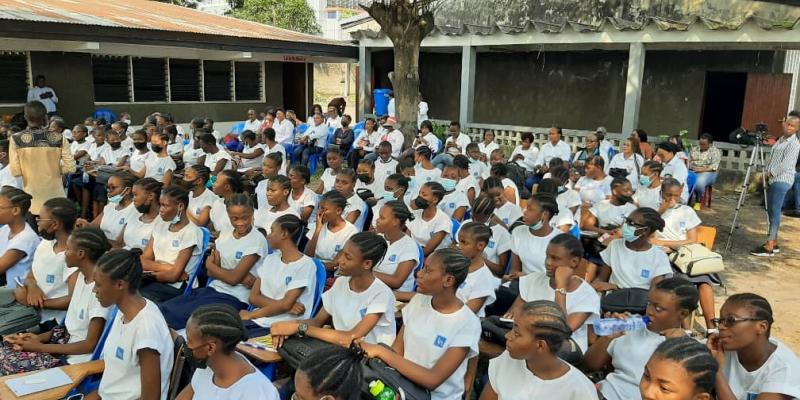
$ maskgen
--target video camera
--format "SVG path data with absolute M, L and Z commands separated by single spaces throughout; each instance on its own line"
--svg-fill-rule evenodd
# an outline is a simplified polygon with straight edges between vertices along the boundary
M 743 127 L 738 128 L 729 134 L 729 142 L 745 146 L 753 145 L 757 142 L 761 142 L 768 133 L 768 126 L 765 122 L 760 122 L 755 125 L 755 129 L 753 131 L 749 131 Z

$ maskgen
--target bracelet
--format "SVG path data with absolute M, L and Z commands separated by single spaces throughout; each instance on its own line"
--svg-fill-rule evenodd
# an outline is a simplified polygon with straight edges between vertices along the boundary
M 559 293 L 565 296 L 567 295 L 567 291 L 566 288 L 558 288 L 554 290 L 557 293 Z

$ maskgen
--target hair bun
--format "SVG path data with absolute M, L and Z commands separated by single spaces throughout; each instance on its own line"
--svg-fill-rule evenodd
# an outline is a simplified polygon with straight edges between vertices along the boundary
M 128 250 L 131 255 L 137 257 L 141 256 L 143 254 L 143 250 L 139 248 L 133 248 Z

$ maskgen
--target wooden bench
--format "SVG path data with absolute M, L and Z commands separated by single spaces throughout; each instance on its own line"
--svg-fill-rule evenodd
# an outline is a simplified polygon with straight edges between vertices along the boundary
M 72 384 L 66 385 L 20 397 L 16 396 L 6 383 L 9 379 L 13 379 L 39 372 L 37 371 L 26 373 L 7 376 L 0 378 L 0 399 L 7 400 L 56 400 L 64 398 L 72 389 L 76 387 L 88 376 L 102 373 L 104 369 L 104 361 L 99 360 L 76 364 L 67 365 L 60 367 L 72 380 Z

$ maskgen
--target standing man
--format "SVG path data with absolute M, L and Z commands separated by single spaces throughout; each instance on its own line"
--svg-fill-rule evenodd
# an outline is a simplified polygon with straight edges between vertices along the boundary
M 27 97 L 27 102 L 39 101 L 45 106 L 48 117 L 56 114 L 56 105 L 58 102 L 58 98 L 56 95 L 54 90 L 46 85 L 46 79 L 44 75 L 38 75 L 35 80 L 35 86 L 29 89 Z
M 27 102 L 24 108 L 24 113 L 28 126 L 25 130 L 16 133 L 11 136 L 9 146 L 9 165 L 13 176 L 21 176 L 23 180 L 23 190 L 32 196 L 30 212 L 38 216 L 41 205 L 49 199 L 65 197 L 65 193 L 62 176 L 76 171 L 75 165 L 68 141 L 61 133 L 46 130 L 47 118 L 47 110 L 41 102 L 36 101 Z
M 794 183 L 796 165 L 800 151 L 800 142 L 796 134 L 800 131 L 800 117 L 794 116 L 788 116 L 783 123 L 783 134 L 772 148 L 770 160 L 766 167 L 764 172 L 767 176 L 768 181 L 767 194 L 767 208 L 769 225 L 767 243 L 752 250 L 751 255 L 763 257 L 771 257 L 778 248 L 777 241 L 778 231 L 780 227 L 781 209 L 786 195 Z

